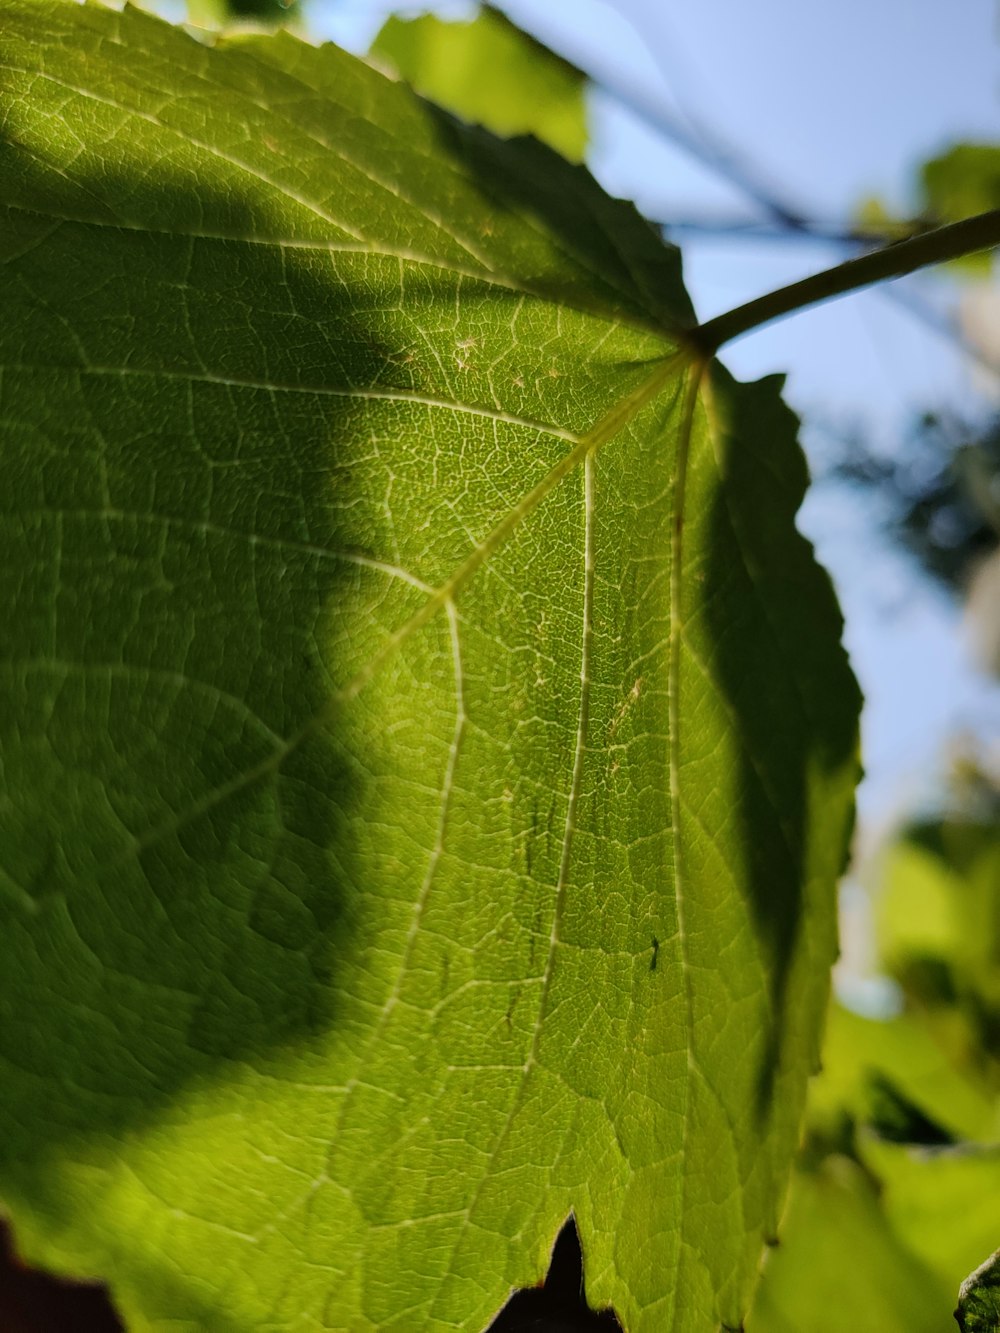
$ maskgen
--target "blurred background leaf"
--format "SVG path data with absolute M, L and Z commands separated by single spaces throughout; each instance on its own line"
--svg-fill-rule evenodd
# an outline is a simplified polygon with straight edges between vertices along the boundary
M 902 238 L 930 228 L 965 219 L 1000 206 L 1000 144 L 957 142 L 941 153 L 926 160 L 917 170 L 915 184 L 916 207 L 911 218 L 899 217 L 879 195 L 865 197 L 856 208 L 855 215 L 860 229 L 890 240 Z M 990 273 L 993 261 L 990 252 L 979 252 L 951 262 L 953 268 L 974 277 L 984 277 Z
M 926 214 L 933 223 L 957 221 L 1000 206 L 1000 145 L 988 143 L 956 143 L 950 149 L 926 162 L 919 173 Z M 965 258 L 960 264 L 971 273 L 985 275 L 991 270 L 991 256 L 987 252 Z
M 781 1246 L 767 1257 L 750 1327 L 751 1333 L 791 1333 L 791 1329 L 838 1330 L 849 1327 L 934 1333 L 949 1328 L 951 1303 L 963 1278 L 996 1248 L 1000 1228 L 1000 916 L 1000 791 L 982 772 L 960 768 L 951 784 L 954 812 L 912 823 L 890 841 L 874 864 L 875 938 L 878 968 L 894 985 L 898 1012 L 886 1018 L 867 1018 L 834 1003 L 824 1046 L 824 1068 L 811 1087 L 806 1133 L 781 1231 Z
M 887 852 L 882 890 L 877 905 L 877 932 L 885 969 L 901 987 L 907 1004 L 946 1033 L 957 1059 L 963 1055 L 995 1089 L 1000 1089 L 1000 823 L 959 816 L 912 826 Z
M 248 22 L 258 25 L 275 26 L 288 24 L 298 16 L 299 10 L 298 0 L 188 0 L 188 18 L 193 25 L 211 28 L 221 28 L 231 23 Z
M 780 1245 L 768 1254 L 758 1297 L 746 1327 L 750 1333 L 844 1333 L 845 1328 L 884 1333 L 942 1333 L 941 1312 L 949 1310 L 955 1288 L 907 1248 L 894 1231 L 882 1205 L 878 1186 L 858 1162 L 841 1154 L 829 1154 L 811 1170 L 800 1166 L 794 1176 Z
M 390 17 L 375 38 L 369 55 L 404 79 L 419 92 L 464 119 L 484 126 L 505 137 L 531 133 L 574 162 L 582 161 L 587 143 L 586 78 L 581 71 L 522 30 L 492 5 L 483 5 L 471 21 L 445 21 L 430 13 L 413 18 Z
M 995 551 L 1000 537 L 1000 418 L 991 415 L 980 421 L 965 421 L 952 412 L 927 410 L 918 415 L 898 450 L 887 456 L 875 452 L 866 437 L 844 439 L 835 467 L 836 478 L 872 492 L 879 500 L 886 534 L 916 560 L 921 569 L 958 597 L 965 595 L 978 565 Z

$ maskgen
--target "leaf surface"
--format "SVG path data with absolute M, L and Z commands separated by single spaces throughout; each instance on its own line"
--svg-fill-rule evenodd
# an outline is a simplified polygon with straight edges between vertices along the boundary
M 59 1269 L 108 1277 L 131 1330 L 483 1329 L 513 1288 L 541 1280 L 559 1225 L 576 1214 L 590 1306 L 614 1306 L 627 1332 L 737 1327 L 780 1207 L 834 956 L 833 886 L 844 852 L 854 778 L 857 694 L 838 643 L 840 621 L 830 588 L 792 524 L 806 475 L 776 382 L 744 387 L 698 366 L 679 333 L 692 319 L 676 259 L 633 212 L 545 148 L 465 129 L 349 56 L 279 36 L 204 45 L 137 11 L 13 0 L 0 17 L 2 380 L 3 769 L 0 1186 L 28 1258 Z

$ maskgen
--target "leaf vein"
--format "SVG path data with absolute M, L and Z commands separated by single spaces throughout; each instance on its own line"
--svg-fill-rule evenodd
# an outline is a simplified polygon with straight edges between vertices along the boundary
M 680 704 L 679 693 L 683 584 L 683 536 L 686 484 L 695 406 L 699 389 L 700 375 L 696 369 L 689 383 L 679 430 L 672 520 L 669 598 L 670 612 L 668 673 L 668 754 L 675 904 L 686 1010 L 687 1065 L 690 1072 L 696 1067 L 694 1040 L 694 998 L 688 945 L 681 829 L 680 754 Z M 686 1196 L 689 1172 L 688 1140 L 691 1123 L 691 1078 L 684 1083 L 684 1106 L 680 1158 L 679 1244 L 683 1249 L 687 1221 Z M 677 1330 L 679 1262 L 672 1288 L 672 1303 L 669 1326 Z
M 217 385 L 225 387 L 341 398 L 409 403 L 430 408 L 479 416 L 501 423 L 533 430 L 577 444 L 581 438 L 579 434 L 551 423 L 500 411 L 485 404 L 466 403 L 405 390 L 285 384 L 182 370 L 150 369 L 84 364 L 65 368 L 80 374 L 101 376 L 141 377 Z M 31 370 L 50 369 L 27 364 L 7 363 L 3 368 L 9 370 Z

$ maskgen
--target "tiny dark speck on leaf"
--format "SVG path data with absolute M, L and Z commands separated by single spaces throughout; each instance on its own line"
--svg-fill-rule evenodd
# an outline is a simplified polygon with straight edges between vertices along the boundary
M 652 954 L 650 962 L 650 971 L 655 971 L 657 967 L 657 963 L 659 944 L 658 938 L 654 935 L 652 938 Z

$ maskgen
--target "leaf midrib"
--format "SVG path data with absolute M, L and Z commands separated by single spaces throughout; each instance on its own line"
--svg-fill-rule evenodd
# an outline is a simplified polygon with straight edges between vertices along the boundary
M 679 430 L 672 512 L 670 591 L 670 631 L 668 673 L 668 748 L 671 834 L 673 851 L 673 884 L 686 1015 L 685 1030 L 688 1077 L 684 1082 L 684 1107 L 680 1155 L 681 1164 L 679 1212 L 680 1224 L 678 1278 L 685 1248 L 684 1238 L 687 1221 L 686 1194 L 689 1176 L 687 1147 L 691 1118 L 691 1091 L 693 1078 L 699 1071 L 694 1045 L 694 1004 L 685 915 L 686 874 L 683 865 L 681 838 L 680 727 L 680 654 L 683 635 L 682 599 L 683 589 L 683 545 L 687 473 L 694 414 L 706 368 L 701 364 L 693 366 Z M 677 1301 L 679 1282 L 674 1280 L 669 1327 L 679 1333 Z

